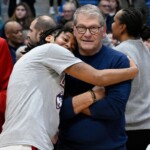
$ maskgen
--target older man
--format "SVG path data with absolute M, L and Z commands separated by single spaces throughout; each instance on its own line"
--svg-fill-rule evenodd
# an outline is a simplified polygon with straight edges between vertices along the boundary
M 125 109 L 128 98 L 130 93 L 131 87 L 131 81 L 121 82 L 112 86 L 105 86 L 106 96 L 93 104 L 89 108 L 83 109 L 80 113 L 76 113 L 75 108 L 73 104 L 73 100 L 72 96 L 82 93 L 91 89 L 93 85 L 82 82 L 70 76 L 67 76 L 66 83 L 66 99 L 64 99 L 60 114 L 60 127 L 58 147 L 59 150 L 115 150 L 126 150 L 126 145 L 127 137 L 125 133 Z M 119 68 L 125 68 L 129 66 L 129 62 L 127 56 L 106 46 L 102 45 L 102 39 L 105 34 L 105 21 L 98 7 L 91 5 L 84 5 L 76 10 L 74 17 L 74 34 L 77 40 L 79 49 L 75 56 L 78 57 L 87 63 L 98 69 Z
M 18 22 L 14 21 L 9 21 L 5 24 L 4 29 L 5 33 L 9 47 L 11 54 L 14 65 L 16 61 L 16 55 L 15 53 L 17 49 L 18 48 L 22 45 L 24 44 L 23 30 L 21 25 Z

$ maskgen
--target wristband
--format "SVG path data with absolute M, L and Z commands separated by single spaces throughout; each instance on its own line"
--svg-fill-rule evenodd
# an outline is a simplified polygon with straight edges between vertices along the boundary
M 92 96 L 93 102 L 94 104 L 97 100 L 96 101 L 96 96 L 93 90 L 92 89 L 88 91 L 90 92 Z

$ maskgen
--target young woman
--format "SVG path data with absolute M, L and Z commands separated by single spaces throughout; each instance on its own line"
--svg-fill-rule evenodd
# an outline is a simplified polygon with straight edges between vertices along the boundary
M 22 2 L 18 4 L 17 4 L 14 12 L 11 18 L 9 19 L 15 21 L 16 21 L 22 25 L 23 29 L 24 30 L 28 30 L 32 20 L 33 20 L 33 15 L 29 7 L 26 3 Z
M 123 9 L 117 12 L 114 18 L 114 22 L 112 26 L 113 37 L 117 39 L 120 43 L 115 49 L 116 49 L 126 54 L 132 58 L 136 63 L 139 68 L 139 72 L 138 76 L 134 79 L 132 83 L 132 87 L 129 99 L 128 100 L 126 108 L 126 129 L 128 137 L 127 146 L 127 150 L 137 149 L 140 150 L 144 150 L 149 143 L 150 135 L 150 125 L 149 127 L 150 121 L 150 91 L 149 93 L 150 85 L 150 75 L 149 77 L 150 69 L 149 64 L 150 56 L 150 52 L 146 46 L 144 44 L 141 38 L 141 35 L 143 35 L 143 17 L 141 12 L 137 9 L 131 8 L 126 8 L 128 9 Z

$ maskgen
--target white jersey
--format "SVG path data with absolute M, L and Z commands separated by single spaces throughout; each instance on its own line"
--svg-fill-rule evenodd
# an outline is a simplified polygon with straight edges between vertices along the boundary
M 70 66 L 77 63 L 81 63 L 81 60 L 77 58 L 68 50 L 62 47 L 55 44 L 46 44 L 35 48 L 23 56 L 15 65 L 9 81 L 7 97 L 6 120 L 3 126 L 3 131 L 0 137 L 0 147 L 12 145 L 31 145 L 36 147 L 41 150 L 49 150 L 53 149 L 53 144 L 51 143 L 51 139 L 54 135 L 58 129 L 59 119 L 59 111 L 61 106 L 63 93 L 64 93 L 63 84 L 63 71 Z

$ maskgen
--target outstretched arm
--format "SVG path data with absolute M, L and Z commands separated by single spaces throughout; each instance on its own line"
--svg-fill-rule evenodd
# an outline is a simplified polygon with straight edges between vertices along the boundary
M 66 73 L 74 77 L 91 84 L 101 86 L 106 86 L 114 84 L 131 79 L 132 79 L 136 76 L 138 72 L 138 68 L 137 67 L 134 63 L 133 60 L 130 59 L 130 63 L 131 67 L 130 68 L 120 69 L 111 69 L 101 70 L 97 70 L 89 65 L 85 63 L 82 62 L 71 66 L 65 70 Z

